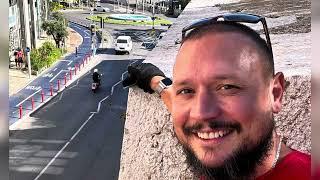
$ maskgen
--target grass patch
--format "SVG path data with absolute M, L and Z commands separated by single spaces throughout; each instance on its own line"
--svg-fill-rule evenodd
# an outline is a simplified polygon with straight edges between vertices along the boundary
M 154 23 L 151 21 L 143 21 L 137 20 L 139 21 L 131 20 L 118 20 L 109 18 L 108 15 L 95 15 L 93 16 L 87 17 L 88 20 L 91 20 L 96 22 L 100 22 L 100 17 L 104 18 L 105 23 L 112 24 L 129 25 L 151 25 Z M 167 26 L 172 25 L 172 22 L 168 20 L 159 17 L 155 17 L 154 25 L 165 25 Z

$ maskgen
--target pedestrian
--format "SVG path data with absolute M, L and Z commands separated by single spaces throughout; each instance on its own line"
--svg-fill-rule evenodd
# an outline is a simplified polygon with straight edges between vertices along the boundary
M 186 155 L 188 164 L 201 179 L 256 179 L 261 180 L 268 179 L 310 179 L 311 163 L 310 155 L 297 151 L 286 146 L 281 135 L 275 131 L 275 122 L 272 116 L 281 111 L 283 95 L 285 88 L 284 76 L 282 72 L 275 73 L 272 49 L 266 22 L 264 18 L 256 15 L 248 14 L 228 14 L 202 20 L 183 29 L 181 45 L 177 55 L 173 71 L 173 82 L 157 67 L 149 63 L 144 63 L 128 66 L 129 77 L 122 82 L 124 86 L 135 84 L 146 92 L 151 93 L 156 92 L 164 102 L 172 116 L 175 134 Z M 247 26 L 240 24 L 237 20 L 250 23 L 262 22 L 265 31 L 266 41 L 258 33 Z
M 22 68 L 23 60 L 23 53 L 21 49 L 20 48 L 17 54 L 18 58 L 18 69 L 21 69 Z
M 16 68 L 18 68 L 18 52 L 16 51 L 14 51 L 14 55 L 15 63 Z

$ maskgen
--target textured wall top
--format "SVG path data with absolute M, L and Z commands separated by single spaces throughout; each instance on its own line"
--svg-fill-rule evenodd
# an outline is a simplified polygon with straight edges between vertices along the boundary
M 185 26 L 200 18 L 209 17 L 230 12 L 240 12 L 253 13 L 265 16 L 271 35 L 270 35 L 274 53 L 276 71 L 280 71 L 284 72 L 285 76 L 302 75 L 310 75 L 311 73 L 311 16 L 311 0 L 305 0 L 299 1 L 283 0 L 279 1 L 275 0 L 257 0 L 253 1 L 219 0 L 192 0 L 187 6 L 168 31 L 166 36 L 159 42 L 157 46 L 147 57 L 145 61 L 153 63 L 162 69 L 168 77 L 172 77 L 172 71 L 176 55 L 180 45 L 175 45 L 174 41 L 178 38 L 181 38 L 181 29 Z M 256 30 L 262 29 L 262 25 L 260 23 L 256 25 L 249 25 Z
M 148 55 L 145 62 L 150 62 L 158 66 L 167 76 L 172 77 L 172 70 L 179 45 L 175 45 L 174 41 L 181 36 L 181 29 L 193 21 L 200 18 L 213 16 L 228 12 L 246 12 L 258 14 L 266 16 L 268 25 L 272 34 L 271 39 L 273 47 L 275 60 L 275 67 L 276 71 L 283 71 L 286 77 L 287 83 L 287 87 L 284 98 L 283 108 L 281 112 L 275 116 L 277 127 L 277 132 L 284 135 L 287 145 L 295 149 L 310 153 L 311 149 L 311 107 L 310 103 L 311 91 L 311 47 L 310 22 L 311 4 L 310 0 L 295 1 L 287 0 L 244 0 L 240 1 L 236 0 L 192 0 L 183 12 L 176 20 L 167 33 L 153 50 Z M 170 114 L 166 109 L 163 103 L 158 97 L 144 93 L 140 89 L 134 88 L 130 88 L 128 98 L 128 102 L 120 168 L 119 179 L 123 180 L 138 179 L 197 179 L 191 172 L 185 162 L 185 157 L 183 154 L 172 129 L 172 120 Z M 260 26 L 252 26 L 259 31 Z

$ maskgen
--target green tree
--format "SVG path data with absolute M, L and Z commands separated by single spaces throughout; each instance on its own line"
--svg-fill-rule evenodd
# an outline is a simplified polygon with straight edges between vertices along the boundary
M 50 3 L 49 8 L 50 8 L 50 12 L 53 12 L 63 8 L 63 5 L 60 5 L 59 2 L 48 2 Z
M 56 47 L 60 48 L 60 45 L 63 41 L 68 35 L 67 28 L 66 30 L 65 20 L 61 13 L 59 12 L 53 12 L 51 16 L 52 19 L 44 22 L 41 26 L 41 28 L 45 31 L 47 35 L 52 35 L 53 38 L 56 44 Z

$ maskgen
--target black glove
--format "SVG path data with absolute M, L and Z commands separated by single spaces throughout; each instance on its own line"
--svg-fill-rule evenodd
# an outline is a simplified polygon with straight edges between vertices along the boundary
M 128 66 L 128 76 L 122 83 L 124 87 L 135 84 L 139 86 L 138 87 L 144 90 L 144 92 L 147 92 L 151 94 L 154 92 L 151 88 L 150 85 L 151 79 L 155 76 L 161 76 L 165 77 L 164 73 L 157 67 L 154 65 L 150 63 L 140 63 L 142 64 L 132 65 Z

